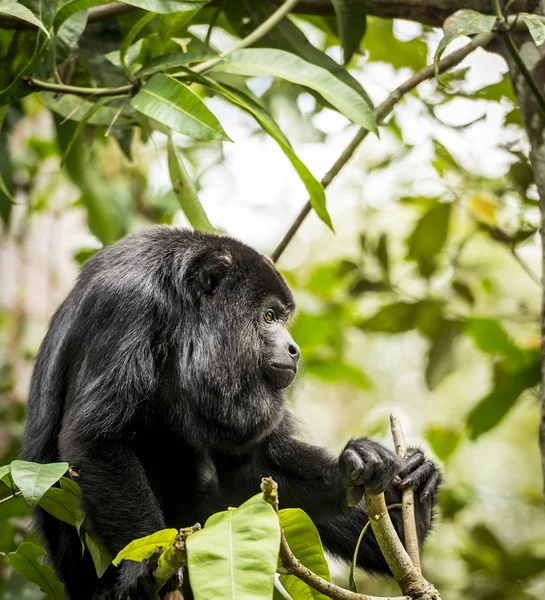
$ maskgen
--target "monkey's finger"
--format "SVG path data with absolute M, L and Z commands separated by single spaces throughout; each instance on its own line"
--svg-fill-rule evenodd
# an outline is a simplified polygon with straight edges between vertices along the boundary
M 442 476 L 439 471 L 435 471 L 428 480 L 423 487 L 422 491 L 420 495 L 420 500 L 424 501 L 431 497 L 432 498 L 434 497 L 440 484 L 442 480 Z
M 423 453 L 419 452 L 415 452 L 403 460 L 401 468 L 399 474 L 402 478 L 409 474 L 422 465 L 425 461 L 425 457 Z
M 342 454 L 342 461 L 344 464 L 347 473 L 351 474 L 356 471 L 362 470 L 364 466 L 363 462 L 361 458 L 357 452 L 351 448 L 346 448 Z
M 411 487 L 418 488 L 434 474 L 437 470 L 434 464 L 428 461 L 427 461 L 407 476 L 403 478 L 400 484 L 401 488 Z

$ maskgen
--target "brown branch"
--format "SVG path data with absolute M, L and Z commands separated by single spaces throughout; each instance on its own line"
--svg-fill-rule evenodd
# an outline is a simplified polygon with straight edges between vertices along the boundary
M 365 501 L 372 529 L 379 546 L 394 577 L 400 586 L 403 593 L 412 598 L 427 597 L 431 600 L 440 600 L 440 596 L 434 586 L 424 579 L 420 572 L 416 569 L 399 538 L 389 515 L 383 493 L 379 494 L 373 494 L 365 493 Z
M 300 562 L 293 553 L 281 528 L 280 555 L 283 567 L 287 573 L 295 576 L 312 588 L 334 600 L 440 600 L 440 596 L 433 586 L 423 578 L 421 574 L 417 572 L 399 539 L 388 514 L 388 508 L 394 508 L 398 505 L 387 507 L 384 498 L 384 494 L 366 495 L 366 500 L 371 526 L 392 573 L 402 588 L 404 596 L 383 598 L 353 592 L 340 587 L 318 576 Z M 278 484 L 270 477 L 266 477 L 261 480 L 261 487 L 265 500 L 270 503 L 278 514 L 279 501 L 278 496 Z
M 409 556 L 416 570 L 421 573 L 420 555 L 414 508 L 414 489 L 410 487 L 403 490 L 402 497 L 402 515 L 406 549 Z M 406 453 L 406 445 L 401 423 L 395 414 L 391 412 L 390 417 L 391 430 L 394 442 L 396 453 L 399 457 L 404 457 Z
M 397 103 L 408 93 L 416 88 L 420 83 L 434 77 L 435 69 L 433 65 L 429 65 L 415 74 L 391 93 L 386 100 L 379 105 L 374 112 L 377 124 L 382 124 Z M 470 43 L 448 55 L 438 63 L 438 72 L 442 73 L 454 67 L 477 48 L 487 46 L 495 36 L 491 34 L 481 34 L 474 37 Z M 359 145 L 367 136 L 368 130 L 360 129 L 321 181 L 325 190 L 352 156 Z M 312 209 L 308 200 L 270 257 L 276 263 Z

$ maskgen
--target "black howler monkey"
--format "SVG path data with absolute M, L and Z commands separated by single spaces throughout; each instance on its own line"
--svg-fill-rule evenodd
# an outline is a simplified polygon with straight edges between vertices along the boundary
M 271 476 L 278 482 L 282 506 L 303 508 L 317 525 L 326 548 L 343 559 L 351 559 L 358 535 L 368 518 L 363 500 L 350 510 L 346 504 L 348 486 L 387 491 L 389 502 L 399 501 L 402 485 L 417 487 L 417 520 L 421 540 L 428 532 L 440 473 L 418 450 L 411 450 L 403 461 L 375 441 L 365 438 L 350 440 L 339 456 L 297 440 L 282 391 L 294 380 L 300 351 L 288 332 L 287 323 L 295 308 L 289 287 L 268 258 L 234 239 L 165 227 L 153 227 L 136 233 L 95 254 L 83 267 L 75 287 L 54 316 L 38 356 L 31 385 L 24 442 L 24 459 L 39 462 L 67 461 L 78 472 L 87 526 L 113 556 L 132 540 L 163 528 L 188 526 L 255 494 L 262 476 Z M 71 600 L 144 598 L 148 565 L 125 560 L 117 570 L 111 566 L 101 581 L 97 579 L 89 555 L 83 556 L 75 529 L 39 511 L 38 523 L 55 567 Z M 369 532 L 360 549 L 359 564 L 370 571 L 389 572 L 373 536 Z M 400 517 L 393 512 L 395 526 L 401 530 Z M 397 474 L 402 479 L 400 486 L 392 483 Z

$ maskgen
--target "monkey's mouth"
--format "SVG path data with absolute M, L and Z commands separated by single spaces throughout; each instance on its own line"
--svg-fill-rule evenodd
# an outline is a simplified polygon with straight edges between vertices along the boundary
M 282 389 L 287 387 L 292 383 L 295 378 L 297 370 L 296 366 L 292 364 L 278 363 L 270 363 L 266 370 L 267 377 L 271 384 L 278 389 Z

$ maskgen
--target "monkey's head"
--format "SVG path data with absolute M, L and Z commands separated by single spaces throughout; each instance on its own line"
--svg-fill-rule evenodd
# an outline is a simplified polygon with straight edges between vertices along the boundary
M 243 393 L 256 386 L 278 391 L 291 385 L 297 372 L 300 350 L 288 331 L 288 323 L 295 310 L 293 297 L 285 281 L 268 258 L 245 245 L 231 238 L 195 234 L 197 242 L 190 252 L 191 256 L 185 275 L 186 292 L 190 292 L 184 307 L 184 325 L 181 335 L 188 338 L 191 355 L 184 353 L 181 362 L 190 363 L 201 372 L 197 377 L 205 387 L 213 386 L 223 395 Z

